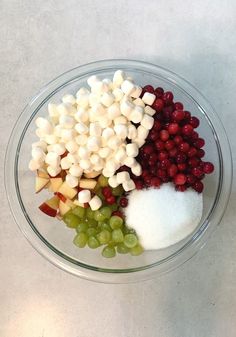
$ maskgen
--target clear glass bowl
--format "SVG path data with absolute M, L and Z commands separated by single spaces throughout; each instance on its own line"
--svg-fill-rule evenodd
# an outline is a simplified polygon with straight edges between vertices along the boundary
M 229 144 L 223 126 L 209 102 L 201 95 L 199 91 L 186 81 L 172 72 L 152 64 L 129 60 L 106 60 L 92 63 L 75 68 L 63 74 L 48 84 L 34 97 L 21 114 L 12 132 L 9 142 L 5 160 L 5 182 L 7 195 L 12 213 L 18 225 L 31 244 L 45 257 L 57 266 L 75 275 L 94 281 L 112 283 L 119 283 L 134 282 L 147 279 L 172 269 L 183 263 L 195 254 L 205 243 L 210 234 L 220 222 L 226 207 L 230 193 L 232 178 L 232 162 Z M 74 231 L 66 227 L 63 222 L 46 216 L 38 210 L 38 206 L 47 198 L 49 193 L 45 191 L 38 194 L 34 194 L 34 174 L 27 169 L 31 154 L 31 143 L 36 141 L 35 130 L 35 119 L 39 116 L 47 116 L 47 105 L 49 101 L 59 102 L 60 98 L 66 93 L 75 93 L 79 87 L 86 85 L 86 79 L 93 74 L 103 77 L 111 77 L 116 69 L 122 69 L 135 79 L 140 85 L 151 84 L 155 87 L 160 86 L 167 90 L 173 91 L 176 100 L 184 103 L 185 108 L 200 119 L 201 123 L 198 131 L 206 141 L 205 151 L 206 155 L 205 159 L 214 163 L 215 167 L 215 172 L 204 179 L 204 210 L 201 222 L 194 232 L 189 237 L 173 246 L 161 250 L 145 251 L 141 256 L 119 255 L 111 259 L 103 258 L 98 250 L 92 250 L 88 248 L 80 249 L 73 245 Z

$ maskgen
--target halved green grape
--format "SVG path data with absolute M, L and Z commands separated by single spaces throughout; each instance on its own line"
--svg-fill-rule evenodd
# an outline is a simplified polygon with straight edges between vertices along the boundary
M 85 247 L 86 243 L 87 243 L 88 237 L 86 233 L 82 232 L 78 234 L 77 234 L 74 239 L 73 242 L 77 247 L 81 248 Z
M 101 187 L 105 187 L 108 186 L 108 178 L 107 178 L 102 175 L 100 175 L 98 179 L 98 183 Z
M 87 219 L 88 226 L 91 227 L 97 227 L 98 223 L 96 220 L 89 218 L 91 219 Z
M 95 211 L 93 211 L 89 206 L 86 210 L 86 217 L 90 219 L 94 219 L 94 215 Z
M 122 185 L 120 185 L 112 189 L 112 194 L 115 196 L 120 196 L 124 193 L 124 189 L 123 189 Z
M 92 227 L 90 228 L 88 228 L 86 232 L 88 236 L 95 236 L 97 233 L 97 229 Z
M 124 236 L 122 231 L 119 227 L 118 229 L 114 229 L 112 232 L 112 240 L 115 242 L 123 242 L 124 238 Z
M 128 248 L 132 248 L 136 246 L 138 242 L 137 236 L 134 234 L 126 234 L 124 237 L 124 243 Z
M 80 222 L 76 229 L 76 230 L 78 233 L 82 232 L 86 232 L 88 228 L 88 222 L 87 224 L 84 220 L 83 222 Z
M 138 243 L 136 246 L 130 249 L 130 254 L 134 256 L 137 256 L 143 253 L 143 249 L 141 245 Z
M 111 246 L 108 245 L 104 247 L 102 251 L 102 256 L 108 258 L 110 258 L 115 257 L 116 253 L 115 248 Z
M 112 229 L 108 223 L 104 222 L 102 222 L 100 226 L 101 226 L 101 230 L 108 230 L 110 233 L 112 230 Z
M 94 219 L 97 221 L 103 221 L 107 218 L 103 215 L 104 214 L 99 211 L 101 210 L 96 210 L 94 214 Z
M 70 211 L 66 213 L 63 217 L 63 221 L 66 223 L 67 227 L 72 228 L 76 228 L 78 225 L 80 221 L 79 217 L 75 215 Z
M 75 207 L 72 211 L 72 213 L 82 219 L 84 217 L 85 213 L 85 209 L 82 207 L 79 206 Z
M 104 244 L 108 243 L 111 238 L 111 233 L 107 230 L 102 230 L 101 232 L 97 234 L 97 238 L 100 243 L 100 244 Z
M 127 254 L 129 252 L 129 248 L 125 246 L 123 242 L 122 242 L 118 244 L 117 247 L 117 252 L 120 254 Z
M 97 237 L 91 236 L 89 236 L 88 241 L 88 246 L 93 249 L 98 248 L 100 246 L 99 241 L 95 238 Z
M 99 209 L 100 213 L 103 213 L 101 214 L 105 217 L 104 221 L 106 219 L 109 219 L 111 216 L 112 212 L 111 208 L 107 206 L 104 206 Z M 99 220 L 102 221 L 103 221 L 103 220 Z
M 115 215 L 111 217 L 109 221 L 109 224 L 113 230 L 114 229 L 121 228 L 123 224 L 123 219 L 120 217 Z

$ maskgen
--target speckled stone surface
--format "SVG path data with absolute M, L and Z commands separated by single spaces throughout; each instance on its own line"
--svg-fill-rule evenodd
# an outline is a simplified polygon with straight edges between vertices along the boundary
M 154 337 L 234 337 L 236 329 L 236 254 L 235 243 L 236 237 L 235 214 L 236 191 L 234 182 L 230 203 L 221 224 L 206 246 L 198 255 L 178 269 L 158 279 L 131 285 L 111 285 L 97 284 L 76 278 L 58 269 L 45 260 L 30 246 L 14 222 L 7 203 L 3 183 L 3 159 L 8 138 L 14 123 L 28 100 L 46 83 L 59 74 L 78 65 L 99 59 L 114 58 L 130 58 L 148 61 L 164 66 L 180 74 L 194 84 L 213 103 L 223 122 L 231 143 L 234 162 L 236 149 L 235 132 L 236 123 L 235 102 L 236 78 L 236 22 L 235 18 L 236 4 L 233 0 L 207 0 L 189 1 L 161 0 L 139 1 L 45 0 L 0 0 L 0 111 L 1 115 L 0 134 L 1 177 L 0 181 L 1 205 L 0 248 L 0 336 L 5 337 Z

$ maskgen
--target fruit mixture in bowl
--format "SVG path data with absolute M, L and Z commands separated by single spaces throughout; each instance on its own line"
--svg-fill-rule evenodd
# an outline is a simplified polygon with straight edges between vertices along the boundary
M 35 188 L 37 193 L 46 188 L 52 193 L 52 197 L 39 206 L 40 210 L 49 216 L 63 220 L 68 227 L 76 231 L 73 243 L 80 248 L 87 246 L 94 249 L 102 246 L 102 256 L 107 257 L 114 257 L 116 253 L 138 255 L 147 249 L 159 249 L 172 245 L 188 236 L 200 222 L 202 214 L 202 196 L 204 176 L 213 172 L 214 168 L 213 164 L 203 160 L 205 153 L 203 149 L 205 142 L 198 133 L 199 120 L 186 110 L 181 102 L 174 102 L 174 94 L 159 87 L 155 89 L 150 85 L 142 87 L 121 70 L 117 70 L 112 78 L 101 79 L 94 75 L 87 79 L 87 87 L 78 88 L 76 95 L 68 94 L 63 96 L 61 104 L 48 103 L 48 118 L 38 117 L 36 121 L 36 134 L 39 140 L 32 144 L 32 158 L 29 164 L 29 169 L 36 172 L 36 181 Z

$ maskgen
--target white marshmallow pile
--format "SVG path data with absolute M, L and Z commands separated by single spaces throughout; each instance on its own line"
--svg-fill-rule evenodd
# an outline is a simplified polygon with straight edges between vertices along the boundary
M 114 74 L 113 79 L 100 79 L 96 76 L 89 77 L 87 81 L 89 89 L 84 87 L 79 89 L 75 96 L 68 94 L 62 98 L 62 103 L 58 104 L 49 103 L 48 108 L 49 118 L 38 117 L 35 122 L 37 127 L 36 134 L 40 140 L 32 145 L 32 159 L 29 164 L 30 170 L 37 170 L 47 164 L 47 171 L 53 177 L 59 174 L 61 170 L 67 170 L 66 181 L 70 187 L 76 187 L 83 173 L 100 172 L 109 179 L 110 186 L 115 187 L 121 184 L 126 192 L 136 188 L 128 172 L 114 173 L 123 165 L 130 167 L 133 174 L 139 176 L 142 168 L 135 158 L 138 154 L 139 149 L 144 143 L 149 131 L 152 127 L 154 122 L 153 116 L 155 112 L 151 107 L 155 99 L 155 95 L 146 92 L 140 99 L 142 88 L 134 83 L 122 70 L 117 70 Z M 131 141 L 128 145 L 126 141 L 127 137 Z M 62 158 L 60 157 L 67 151 L 67 155 Z M 133 123 L 138 124 L 136 127 Z

